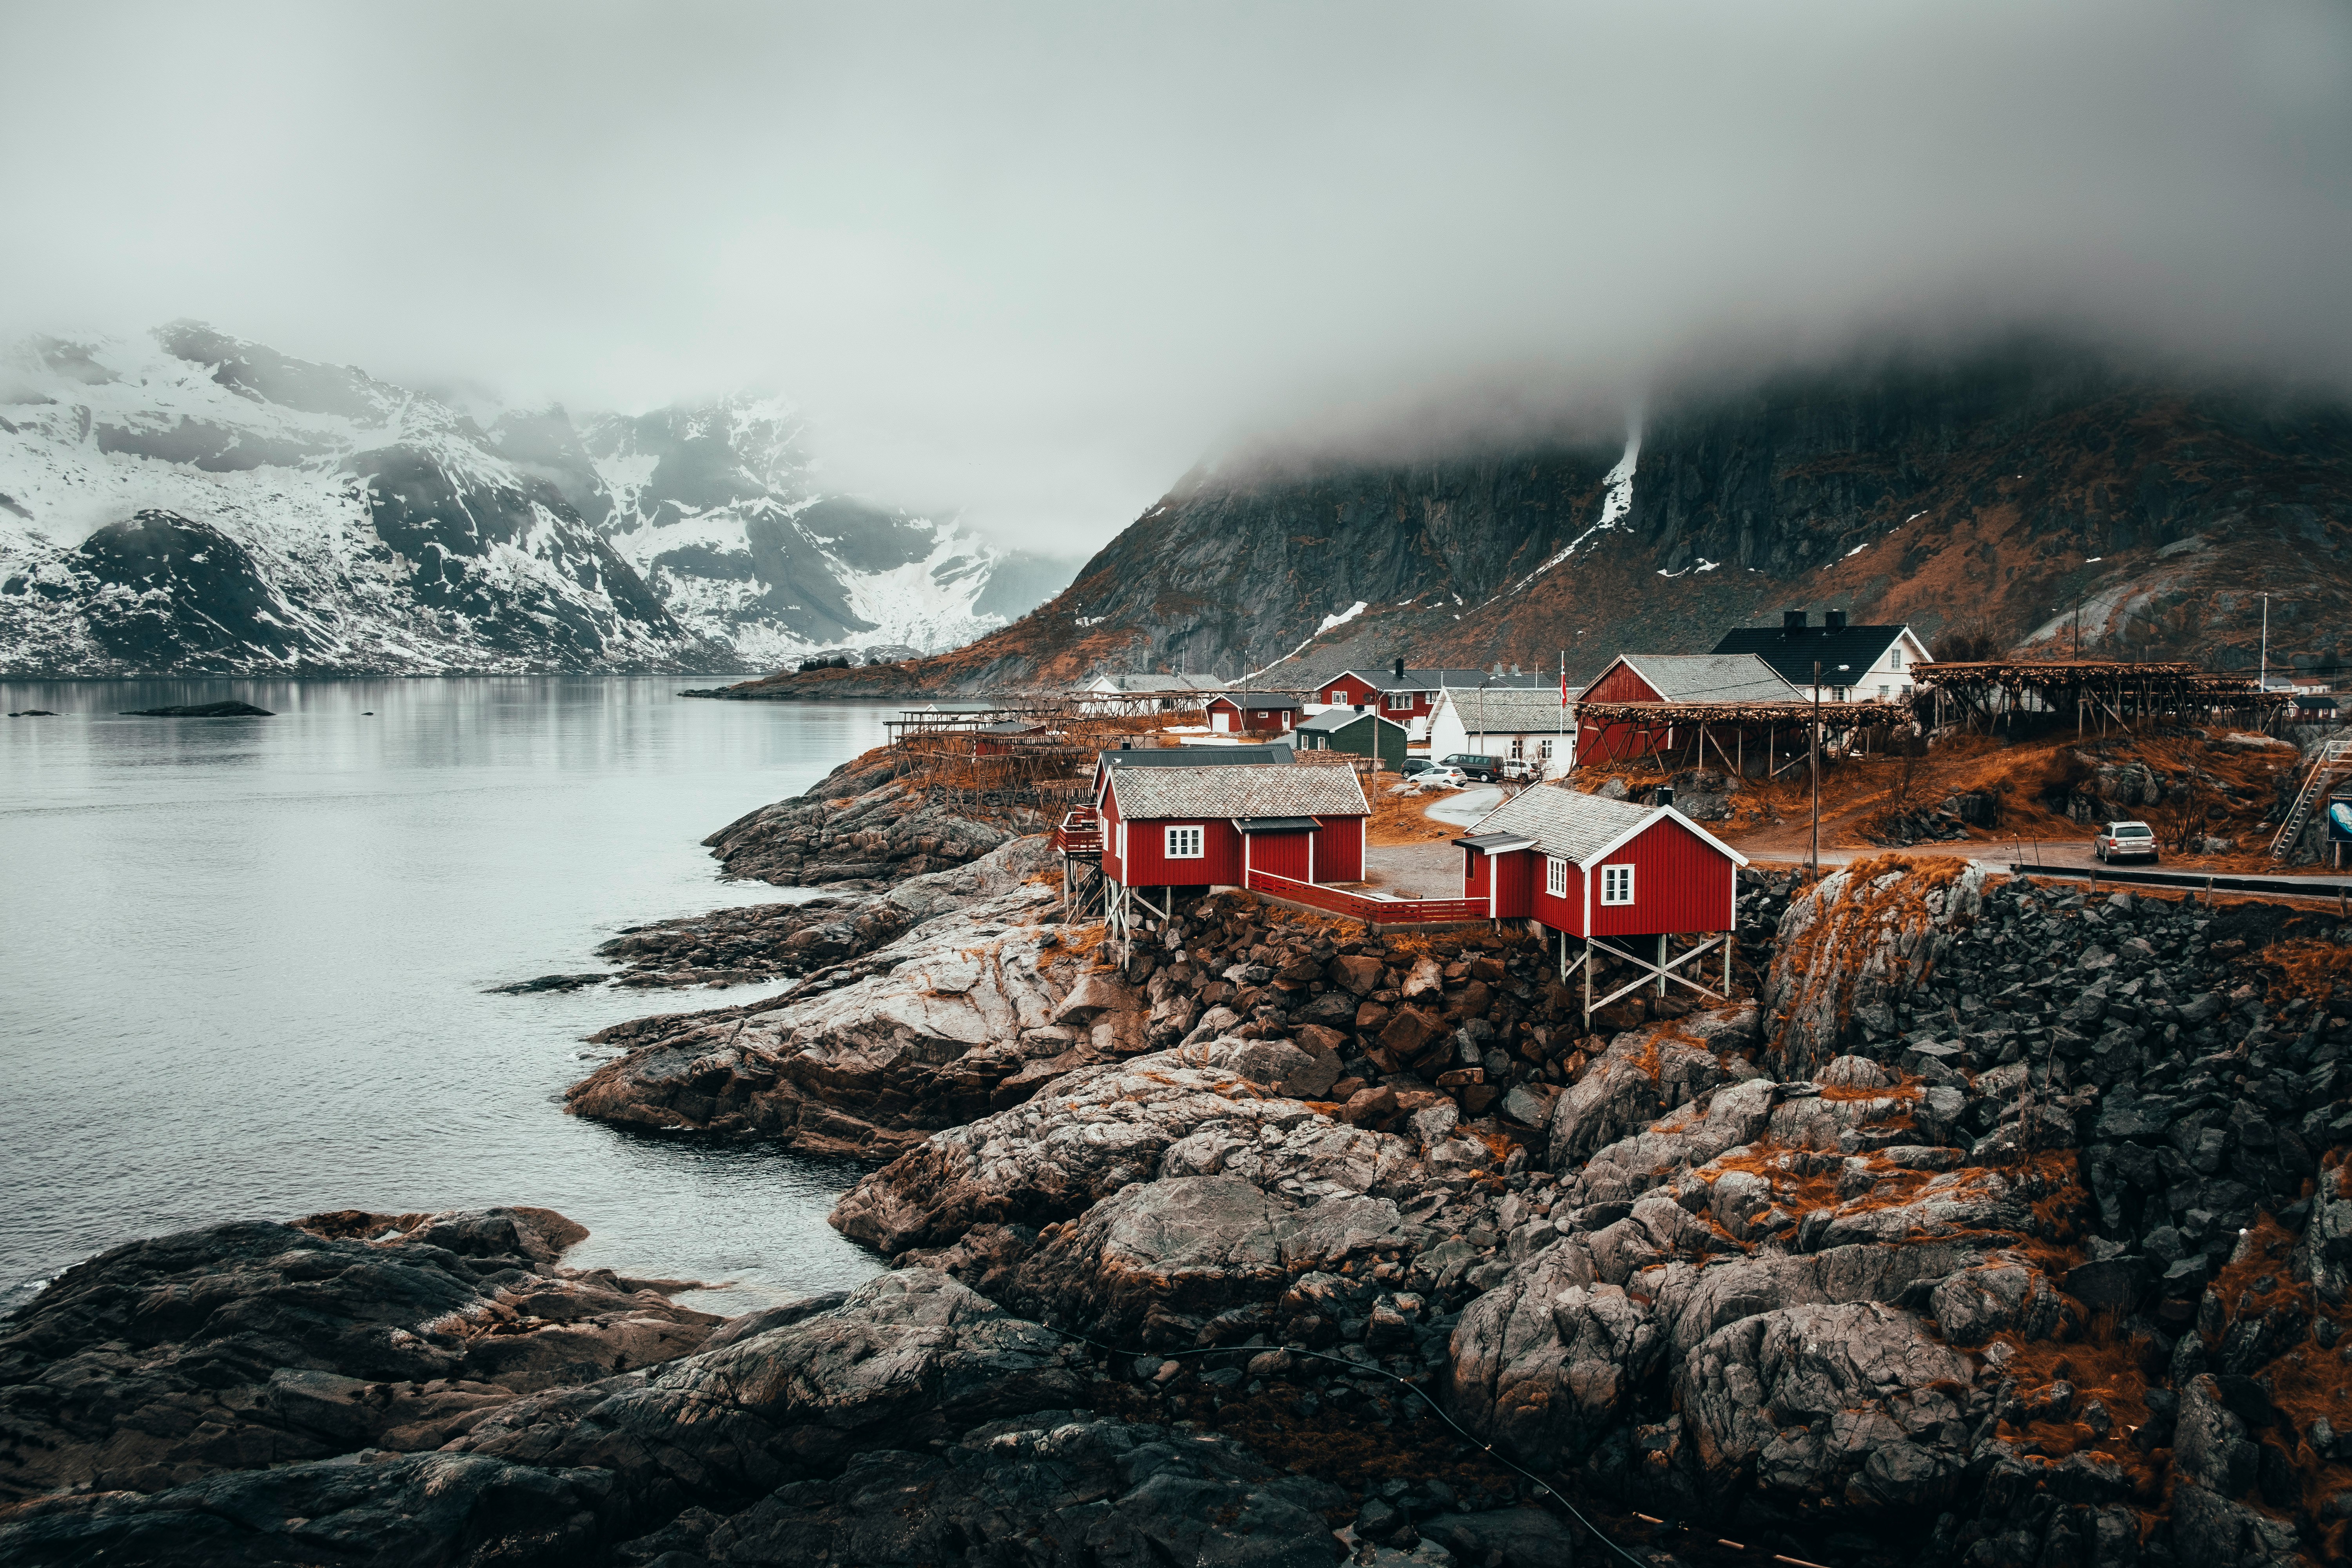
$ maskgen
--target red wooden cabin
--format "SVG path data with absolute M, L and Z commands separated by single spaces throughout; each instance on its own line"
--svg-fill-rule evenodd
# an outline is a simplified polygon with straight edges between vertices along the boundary
M 1610 662 L 1577 697 L 1578 704 L 1621 703 L 1734 703 L 1798 700 L 1800 693 L 1756 655 L 1620 655 Z M 1574 755 L 1580 763 L 1608 761 L 1673 747 L 1675 731 L 1640 733 L 1624 724 L 1603 726 L 1580 725 Z
M 1217 695 L 1204 705 L 1211 730 L 1221 732 L 1287 732 L 1295 727 L 1303 705 L 1297 699 L 1265 693 L 1239 692 Z
M 1486 899 L 1496 920 L 1523 919 L 1583 943 L 1587 1012 L 1654 979 L 1662 996 L 1669 979 L 1706 991 L 1676 971 L 1721 943 L 1728 973 L 1727 935 L 1736 926 L 1737 873 L 1747 858 L 1669 805 L 1648 807 L 1551 785 L 1528 788 L 1483 818 L 1457 844 L 1464 849 L 1465 898 Z M 1642 979 L 1597 1003 L 1591 998 L 1591 959 L 1597 952 L 1631 962 L 1643 972 Z M 1698 938 L 1698 943 L 1668 963 L 1665 949 L 1671 937 Z M 1634 939 L 1655 939 L 1656 960 L 1629 951 Z M 1562 977 L 1569 972 L 1568 942 L 1559 947 Z
M 1103 875 L 1118 889 L 1244 885 L 1252 868 L 1310 882 L 1354 882 L 1362 878 L 1365 822 L 1370 810 L 1352 768 L 1258 763 L 1237 766 L 1120 767 L 1108 770 L 1100 805 Z

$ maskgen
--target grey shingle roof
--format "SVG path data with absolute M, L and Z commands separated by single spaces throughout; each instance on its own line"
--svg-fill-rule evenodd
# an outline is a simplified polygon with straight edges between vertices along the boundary
M 1265 764 L 1233 767 L 1155 767 L 1118 773 L 1112 786 L 1122 816 L 1131 820 L 1179 817 L 1248 817 L 1366 816 L 1370 809 L 1352 768 Z
M 1471 837 L 1514 832 L 1534 838 L 1542 852 L 1580 863 L 1633 826 L 1660 810 L 1548 784 L 1528 788 L 1471 826 Z
M 1100 763 L 1115 770 L 1131 767 L 1181 767 L 1228 766 L 1275 763 L 1287 764 L 1295 761 L 1296 750 L 1287 741 L 1221 746 L 1206 745 L 1108 750 L 1097 754 Z
M 1483 721 L 1484 732 L 1507 734 L 1554 732 L 1563 729 L 1565 721 L 1556 681 L 1537 689 L 1448 689 L 1444 694 L 1471 732 L 1479 732 Z
M 1722 649 L 1705 655 L 1623 655 L 1623 661 L 1667 701 L 1723 702 L 1796 700 L 1800 694 L 1768 661 L 1747 650 L 1730 652 Z

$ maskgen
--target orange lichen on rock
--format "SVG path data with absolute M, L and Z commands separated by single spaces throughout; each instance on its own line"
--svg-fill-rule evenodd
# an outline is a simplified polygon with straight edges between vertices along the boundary
M 2340 942 L 2309 938 L 2296 938 L 2273 943 L 2262 951 L 2257 961 L 2268 984 L 2267 1001 L 2274 1006 L 2300 998 L 2322 1004 L 2338 993 L 2352 994 L 2352 947 Z

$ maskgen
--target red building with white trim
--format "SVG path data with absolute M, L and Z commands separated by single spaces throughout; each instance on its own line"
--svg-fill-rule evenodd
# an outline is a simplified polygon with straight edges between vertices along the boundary
M 1386 673 L 1370 673 L 1350 669 L 1326 680 L 1317 690 L 1317 700 L 1327 706 L 1369 710 L 1410 727 L 1415 719 L 1426 721 L 1436 706 L 1441 692 L 1449 687 L 1475 688 L 1483 683 L 1495 688 L 1530 688 L 1549 684 L 1541 674 L 1491 675 L 1483 669 L 1410 668 L 1399 658 Z
M 1591 959 L 1597 952 L 1633 963 L 1644 973 L 1634 987 L 1655 980 L 1662 995 L 1669 979 L 1706 991 L 1675 971 L 1722 942 L 1728 968 L 1727 935 L 1736 926 L 1737 873 L 1747 858 L 1669 805 L 1646 807 L 1550 784 L 1527 789 L 1480 820 L 1463 839 L 1465 898 L 1486 899 L 1494 920 L 1523 919 L 1583 943 L 1588 1011 L 1616 998 L 1591 1000 Z M 1705 939 L 1669 963 L 1667 940 L 1675 936 Z M 1656 960 L 1626 950 L 1633 938 L 1656 939 Z M 1560 942 L 1560 973 L 1568 973 L 1568 942 Z
M 1100 801 L 1103 875 L 1122 889 L 1244 885 L 1252 869 L 1309 882 L 1356 882 L 1362 878 L 1365 824 L 1370 811 L 1352 767 L 1256 763 L 1236 766 L 1109 766 Z
M 1276 694 L 1246 691 L 1223 693 L 1211 699 L 1204 706 L 1211 731 L 1221 732 L 1286 732 L 1294 728 L 1304 705 L 1298 699 Z
M 1801 694 L 1758 656 L 1745 653 L 1735 655 L 1621 655 L 1612 660 L 1578 696 L 1577 703 L 1745 703 L 1799 700 Z M 1645 744 L 1652 749 L 1669 749 L 1674 742 L 1672 730 L 1643 736 L 1626 725 L 1601 726 L 1580 725 L 1574 754 L 1580 763 L 1641 754 Z

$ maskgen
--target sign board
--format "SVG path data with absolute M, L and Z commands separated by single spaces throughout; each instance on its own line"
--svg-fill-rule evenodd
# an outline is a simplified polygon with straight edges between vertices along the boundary
M 2328 801 L 2326 813 L 2327 838 L 2330 843 L 2352 843 L 2352 797 L 2338 797 Z

